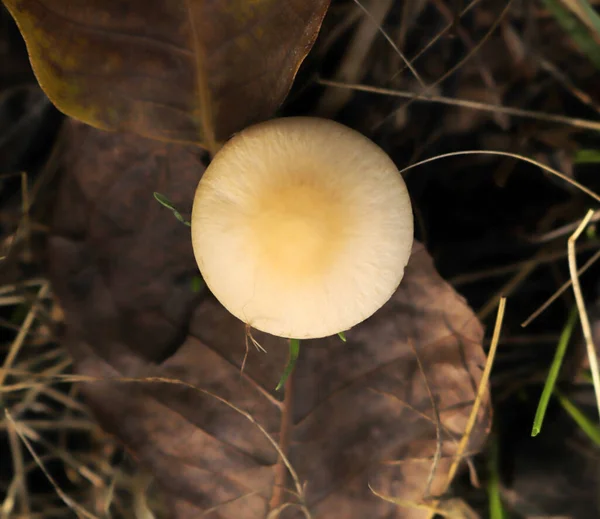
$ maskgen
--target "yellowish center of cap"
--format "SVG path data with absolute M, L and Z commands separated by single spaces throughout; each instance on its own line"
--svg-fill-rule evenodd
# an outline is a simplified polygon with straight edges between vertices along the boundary
M 343 238 L 344 209 L 331 193 L 327 193 L 311 184 L 298 181 L 296 185 L 275 186 L 259 198 L 251 225 L 254 242 L 268 269 L 283 276 L 288 280 L 301 282 L 309 277 L 318 276 L 327 270 L 340 247 L 340 242 Z

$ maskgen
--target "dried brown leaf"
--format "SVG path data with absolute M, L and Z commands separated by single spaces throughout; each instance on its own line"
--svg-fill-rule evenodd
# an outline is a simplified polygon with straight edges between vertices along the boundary
M 234 0 L 226 1 L 188 0 L 4 0 L 26 41 L 32 65 L 41 87 L 60 110 L 84 122 L 103 129 L 132 131 L 148 137 L 171 141 L 197 142 L 214 151 L 217 142 L 252 123 L 270 116 L 287 94 L 298 68 L 313 44 L 330 0 Z
M 430 492 L 434 495 L 444 492 L 447 474 L 472 406 L 485 358 L 481 347 L 482 327 L 463 299 L 439 277 L 424 247 L 417 243 L 399 291 L 371 318 L 347 333 L 347 344 L 336 337 L 303 343 L 287 410 L 274 388 L 286 362 L 287 348 L 283 340 L 258 333 L 254 335 L 268 352 L 251 351 L 243 374 L 239 371 L 245 352 L 245 327 L 208 294 L 193 294 L 190 281 L 196 272 L 187 229 L 151 198 L 153 190 L 165 193 L 184 213 L 189 209 L 202 166 L 195 148 L 153 142 L 131 135 L 118 137 L 73 123 L 49 250 L 54 287 L 66 311 L 69 345 L 79 373 L 96 377 L 163 377 L 180 380 L 202 390 L 174 384 L 106 382 L 83 384 L 82 389 L 104 427 L 118 436 L 144 465 L 151 469 L 167 494 L 176 519 L 196 518 L 209 509 L 213 517 L 243 519 L 266 518 L 270 506 L 281 507 L 282 519 L 303 517 L 301 509 L 271 502 L 279 464 L 277 451 L 256 423 L 276 440 L 289 433 L 290 443 L 281 445 L 305 489 L 306 506 L 314 518 L 420 518 L 428 516 L 427 506 L 400 508 L 373 495 L 368 485 L 381 494 L 421 505 L 427 503 L 424 495 L 436 447 L 436 422 L 427 382 L 441 417 L 441 457 Z M 487 397 L 466 451 L 475 452 L 485 440 L 489 419 Z M 294 503 L 297 487 L 290 480 L 283 498 Z M 249 414 L 255 422 L 203 390 L 209 391 Z

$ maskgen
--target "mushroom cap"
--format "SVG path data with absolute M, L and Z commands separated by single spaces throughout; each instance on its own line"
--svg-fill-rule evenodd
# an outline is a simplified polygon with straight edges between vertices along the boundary
M 301 339 L 325 337 L 348 329 L 369 317 L 389 299 L 401 281 L 413 244 L 413 215 L 406 186 L 394 163 L 382 149 L 360 133 L 330 120 L 308 117 L 291 117 L 271 120 L 248 128 L 232 137 L 215 156 L 200 181 L 195 195 L 191 223 L 192 241 L 195 257 L 207 286 L 226 309 L 253 328 L 281 337 Z

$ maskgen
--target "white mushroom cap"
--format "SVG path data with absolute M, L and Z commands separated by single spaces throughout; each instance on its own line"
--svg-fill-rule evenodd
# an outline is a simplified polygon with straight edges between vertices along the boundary
M 372 315 L 389 299 L 401 281 L 413 244 L 413 218 L 410 200 L 405 184 L 395 165 L 383 150 L 358 132 L 330 120 L 307 117 L 292 117 L 272 120 L 248 128 L 233 137 L 216 155 L 200 181 L 195 195 L 191 223 L 193 248 L 198 265 L 207 285 L 218 300 L 234 315 L 254 328 L 277 336 L 301 339 L 329 336 L 348 329 Z

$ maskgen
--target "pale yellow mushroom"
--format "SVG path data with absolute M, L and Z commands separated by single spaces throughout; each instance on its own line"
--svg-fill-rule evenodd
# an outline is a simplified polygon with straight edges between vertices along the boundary
M 307 117 L 293 117 L 271 120 L 248 128 L 233 137 L 216 155 L 205 172 L 196 191 L 191 221 L 194 255 L 207 286 L 226 309 L 253 328 L 281 337 L 302 339 L 329 336 L 348 329 L 369 317 L 389 299 L 400 283 L 413 244 L 413 215 L 406 186 L 394 163 L 383 150 L 358 132 L 330 120 Z

